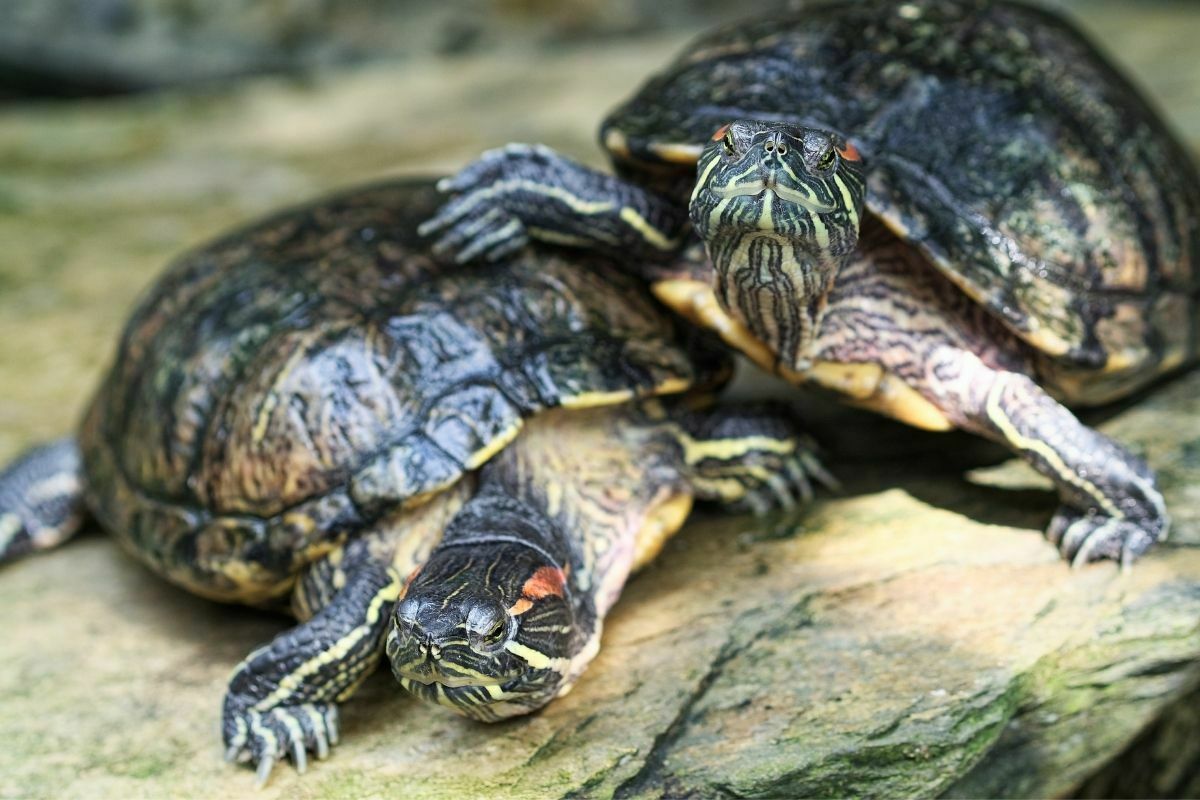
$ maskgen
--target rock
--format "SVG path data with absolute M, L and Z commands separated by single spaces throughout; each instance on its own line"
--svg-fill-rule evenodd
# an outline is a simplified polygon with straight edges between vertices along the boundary
M 1106 564 L 1070 571 L 1040 536 L 1055 500 L 1036 476 L 970 436 L 921 434 L 874 417 L 812 403 L 812 422 L 846 487 L 796 519 L 706 518 L 694 522 L 629 586 L 608 623 L 601 655 L 574 691 L 535 716 L 486 727 L 413 702 L 384 674 L 376 675 L 344 709 L 344 740 L 331 757 L 300 777 L 284 764 L 260 797 L 526 797 L 1035 796 L 1151 792 L 1145 781 L 1173 778 L 1159 793 L 1195 786 L 1194 768 L 1171 751 L 1197 739 L 1194 705 L 1200 668 L 1200 375 L 1193 372 L 1127 404 L 1102 426 L 1158 466 L 1176 520 L 1172 538 L 1125 575 Z M 591 134 L 603 110 L 679 46 L 675 36 L 593 48 L 586 63 L 569 52 L 368 69 L 300 86 L 266 79 L 221 96 L 72 104 L 0 113 L 0 456 L 69 429 L 104 367 L 131 302 L 171 254 L 240 220 L 385 171 L 445 171 L 499 141 L 537 139 L 598 162 Z M 284 618 L 205 602 L 165 585 L 96 534 L 0 571 L 0 797 L 244 796 L 252 793 L 253 774 L 221 762 L 217 726 L 220 698 L 229 670 L 248 650 L 288 624 Z M 1090 20 L 1140 71 L 1161 99 L 1198 91 L 1156 60 L 1170 48 L 1129 50 L 1138 29 L 1102 15 Z M 1118 755 L 1134 761 L 1114 779 L 1103 767 Z M 1177 23 L 1172 35 L 1194 38 L 1200 27 Z M 1200 123 L 1186 115 L 1175 118 L 1195 139 Z

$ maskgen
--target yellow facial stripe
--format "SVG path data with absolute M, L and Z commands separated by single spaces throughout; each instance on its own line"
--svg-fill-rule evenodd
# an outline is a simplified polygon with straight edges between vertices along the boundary
M 858 228 L 859 221 L 852 195 L 848 186 L 840 175 L 834 175 L 834 182 L 838 187 L 842 197 L 844 206 L 850 218 L 850 227 Z
M 766 231 L 770 231 L 774 229 L 773 212 L 773 202 L 771 196 L 768 194 L 763 197 L 762 207 L 757 224 L 759 230 Z
M 1052 470 L 1064 481 L 1078 488 L 1093 498 L 1099 508 L 1114 519 L 1123 519 L 1125 514 L 1094 484 L 1078 475 L 1064 462 L 1059 454 L 1044 442 L 1024 436 L 1016 428 L 1000 406 L 999 402 L 1003 384 L 998 380 L 989 393 L 986 406 L 987 417 L 999 428 L 1006 441 L 1017 448 L 1038 453 Z
M 707 183 L 712 173 L 719 164 L 719 158 L 714 155 L 704 167 L 697 180 L 690 199 L 694 201 L 697 195 Z
M 568 663 L 566 659 L 558 658 L 552 658 L 534 649 L 511 640 L 505 646 L 506 650 L 527 663 L 531 667 L 535 669 L 549 669 L 556 672 L 562 673 Z
M 792 168 L 790 164 L 787 160 L 782 160 L 779 162 L 779 166 L 791 179 L 793 185 L 804 186 L 807 181 L 802 180 Z
M 828 250 L 831 241 L 828 228 L 824 223 L 819 216 L 810 216 L 811 225 L 813 225 L 815 238 L 817 246 L 822 250 Z

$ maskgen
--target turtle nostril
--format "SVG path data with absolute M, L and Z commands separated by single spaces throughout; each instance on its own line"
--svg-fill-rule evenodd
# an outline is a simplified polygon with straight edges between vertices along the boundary
M 775 146 L 773 141 L 767 141 L 764 146 L 765 151 L 769 153 L 774 150 Z
M 785 143 L 780 143 L 777 147 L 777 153 L 782 156 L 782 155 L 786 155 L 787 151 L 787 147 Z

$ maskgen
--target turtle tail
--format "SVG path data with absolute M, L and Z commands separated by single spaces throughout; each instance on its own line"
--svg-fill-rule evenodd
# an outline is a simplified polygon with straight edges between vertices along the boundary
M 75 535 L 81 527 L 84 515 L 80 455 L 76 441 L 69 437 L 35 447 L 25 452 L 0 472 L 0 565 L 33 552 L 53 548 Z

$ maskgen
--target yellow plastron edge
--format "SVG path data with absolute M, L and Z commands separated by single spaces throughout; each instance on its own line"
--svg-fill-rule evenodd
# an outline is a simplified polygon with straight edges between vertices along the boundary
M 935 431 L 946 431 L 954 427 L 942 412 L 903 381 L 876 364 L 857 364 L 817 361 L 807 370 L 800 372 L 778 363 L 773 352 L 740 323 L 721 309 L 710 287 L 703 282 L 689 279 L 673 279 L 654 283 L 651 288 L 655 296 L 662 302 L 697 325 L 713 330 L 728 344 L 744 354 L 759 367 L 797 385 L 810 382 L 843 395 L 848 403 L 891 417 L 918 428 Z

